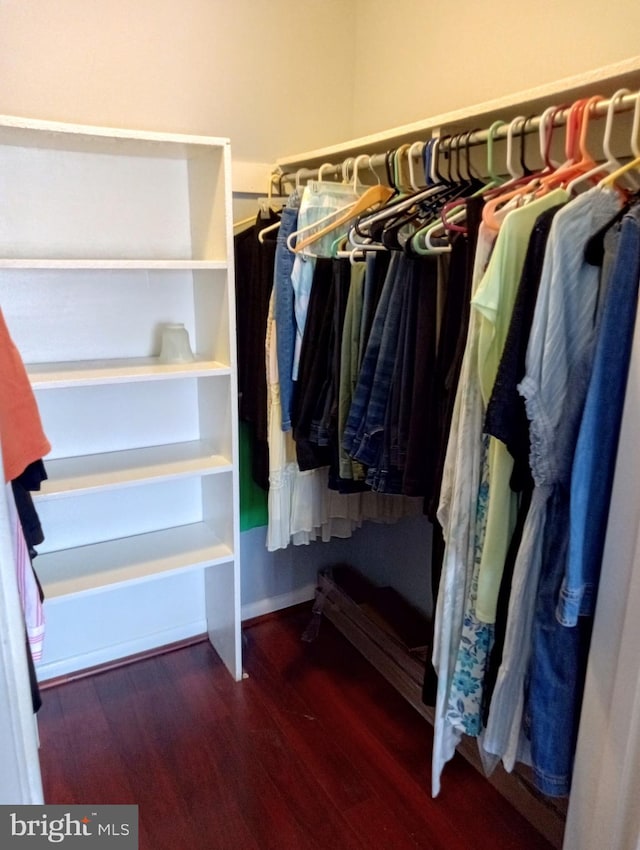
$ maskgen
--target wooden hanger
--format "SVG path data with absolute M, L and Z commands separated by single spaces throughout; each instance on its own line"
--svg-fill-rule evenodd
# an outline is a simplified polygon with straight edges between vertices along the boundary
M 303 239 L 295 245 L 294 252 L 299 253 L 307 247 L 339 227 L 372 208 L 378 206 L 388 200 L 394 193 L 392 189 L 380 184 L 368 188 L 354 204 L 348 206 L 345 212 L 318 231 Z

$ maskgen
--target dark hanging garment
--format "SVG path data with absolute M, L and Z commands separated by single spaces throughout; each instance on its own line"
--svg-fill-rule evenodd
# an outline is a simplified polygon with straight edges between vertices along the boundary
M 431 520 L 435 520 L 438 505 L 447 446 L 458 382 L 466 344 L 469 322 L 473 271 L 479 226 L 482 221 L 483 198 L 468 198 L 467 203 L 467 233 L 453 235 L 447 284 L 438 343 L 438 348 L 430 407 L 434 413 L 428 438 L 432 446 L 429 490 L 425 504 L 425 512 Z
M 402 403 L 403 415 L 401 425 L 404 461 L 403 493 L 408 496 L 426 496 L 428 484 L 429 460 L 433 453 L 432 424 L 435 414 L 432 399 L 432 389 L 436 362 L 437 322 L 437 288 L 438 278 L 436 257 L 417 257 L 413 261 L 416 295 L 414 321 L 409 333 L 414 340 L 413 368 L 408 370 L 408 379 L 411 387 L 409 399 L 405 394 Z
M 317 425 L 322 419 L 329 383 L 328 378 L 332 360 L 332 335 L 334 318 L 333 311 L 335 300 L 335 285 L 332 260 L 327 258 L 317 258 L 309 300 L 307 316 L 301 348 L 298 378 L 294 386 L 292 406 L 292 424 L 298 464 L 301 472 L 330 465 L 330 452 L 328 444 L 319 445 L 317 441 Z M 315 420 L 316 426 L 312 440 L 312 428 Z
M 524 400 L 516 388 L 525 375 L 527 349 L 543 267 L 545 249 L 553 219 L 562 204 L 542 213 L 537 220 L 530 237 L 527 253 L 504 348 L 485 418 L 485 432 L 503 441 L 514 459 L 514 466 L 511 478 L 511 489 L 521 494 L 514 532 L 507 552 L 497 605 L 493 646 L 491 650 L 485 675 L 482 706 L 483 724 L 487 724 L 491 700 L 502 660 L 507 625 L 509 601 L 515 564 L 533 491 L 533 483 L 529 463 L 529 427 Z
M 44 542 L 44 536 L 40 521 L 34 505 L 31 493 L 39 491 L 41 487 L 41 483 L 48 478 L 43 460 L 37 460 L 27 466 L 23 473 L 11 482 L 16 507 L 25 539 L 29 550 L 30 557 L 34 558 L 37 554 L 34 547 Z
M 267 491 L 269 473 L 267 431 L 267 408 L 265 342 L 269 303 L 273 282 L 277 231 L 266 234 L 263 245 L 258 241 L 258 233 L 279 220 L 273 213 L 268 220 L 258 215 L 256 224 L 234 237 L 236 306 L 239 418 L 250 426 L 251 432 L 252 477 L 259 486 Z
M 425 500 L 425 512 L 432 523 L 431 572 L 432 596 L 435 604 L 438 594 L 445 547 L 442 530 L 436 516 L 439 499 L 448 439 L 452 420 L 456 394 L 468 332 L 474 263 L 479 227 L 482 219 L 483 199 L 478 197 L 467 199 L 467 233 L 453 236 L 447 285 L 438 342 L 438 348 L 430 406 L 434 412 L 427 438 L 432 446 L 428 476 L 428 488 Z M 426 665 L 422 697 L 426 705 L 435 705 L 437 690 L 437 676 L 429 658 Z

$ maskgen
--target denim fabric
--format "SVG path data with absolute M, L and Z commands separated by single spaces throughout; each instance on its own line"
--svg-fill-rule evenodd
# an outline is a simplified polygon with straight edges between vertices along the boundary
M 393 289 L 396 268 L 399 257 L 394 254 L 391 259 L 362 359 L 358 380 L 354 392 L 343 436 L 342 444 L 344 449 L 352 456 L 357 447 L 355 441 L 367 412 L 370 397 L 389 303 Z
M 577 701 L 578 717 L 581 698 L 579 683 L 583 681 L 587 657 L 581 657 L 582 642 L 579 629 L 563 629 L 553 616 L 567 551 L 568 493 L 564 486 L 557 485 L 550 499 L 542 555 L 543 568 L 538 586 L 533 635 L 533 653 L 529 684 L 525 697 L 524 729 L 531 741 L 531 755 L 537 788 L 549 796 L 565 796 L 569 793 L 572 763 L 577 735 L 577 724 L 573 723 L 569 707 Z
M 396 359 L 396 354 L 405 290 L 403 278 L 407 271 L 406 264 L 411 261 L 403 255 L 396 255 L 392 260 L 375 317 L 356 392 L 351 412 L 358 409 L 360 401 L 368 397 L 367 405 L 362 405 L 362 412 L 356 425 L 350 451 L 353 458 L 368 466 L 375 463 L 382 445 L 386 416 Z M 354 424 L 351 414 L 345 436 L 349 435 Z
M 569 793 L 584 671 L 584 635 L 591 623 L 582 623 L 575 629 L 566 629 L 557 622 L 556 607 L 566 564 L 569 535 L 569 494 L 572 464 L 593 364 L 599 302 L 600 272 L 584 261 L 584 246 L 589 238 L 619 210 L 619 199 L 614 193 L 595 188 L 586 192 L 557 213 L 551 228 L 527 355 L 527 374 L 518 388 L 525 397 L 530 418 L 532 471 L 537 486 L 546 481 L 553 488 L 545 523 L 542 562 L 535 609 L 526 711 L 536 785 L 545 793 L 559 797 Z
M 292 282 L 294 293 L 294 311 L 296 326 L 292 372 L 293 381 L 297 380 L 303 339 L 309 302 L 315 267 L 316 257 L 331 258 L 334 241 L 347 230 L 347 225 L 343 225 L 341 229 L 335 229 L 311 244 L 295 257 L 292 273 Z M 299 241 L 314 234 L 327 224 L 326 217 L 337 214 L 358 199 L 352 186 L 321 181 L 310 181 L 304 189 L 300 203 L 297 226 L 299 230 L 305 229 L 299 236 Z
M 605 537 L 611 491 L 635 320 L 640 270 L 640 216 L 637 208 L 623 219 L 618 249 L 603 307 L 592 373 L 575 453 L 571 484 L 569 555 L 557 610 L 559 621 L 566 626 L 576 626 L 579 616 L 593 615 Z
M 411 278 L 405 276 L 396 286 L 397 296 L 400 309 L 394 349 L 389 351 L 385 356 L 392 366 L 392 374 L 388 385 L 382 430 L 377 430 L 370 446 L 371 450 L 371 459 L 365 482 L 375 491 L 399 495 L 402 491 L 402 476 L 397 465 L 401 391 L 403 378 L 402 372 L 404 364 L 404 349 L 410 315 Z
M 358 359 L 358 369 L 363 361 L 378 304 L 380 299 L 393 254 L 390 252 L 369 254 L 367 257 L 360 330 L 360 345 Z
M 280 227 L 278 231 L 274 270 L 275 318 L 277 330 L 277 357 L 282 418 L 282 431 L 291 430 L 291 403 L 293 388 L 293 380 L 292 376 L 295 333 L 294 298 L 291 276 L 294 262 L 294 255 L 287 246 L 287 238 L 297 227 L 299 199 L 294 193 L 282 212 Z

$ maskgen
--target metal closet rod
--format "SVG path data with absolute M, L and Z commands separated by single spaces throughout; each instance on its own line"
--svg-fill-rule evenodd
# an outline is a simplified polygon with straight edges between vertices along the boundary
M 296 178 L 301 179 L 310 179 L 318 175 L 320 169 L 326 174 L 341 174 L 346 165 L 352 165 L 356 157 L 364 154 L 348 155 L 340 164 L 326 164 L 312 168 L 301 168 L 294 171 L 283 171 L 277 176 L 281 181 L 295 182 Z M 444 150 L 450 151 L 486 143 L 489 137 L 489 129 L 480 129 L 468 134 L 464 131 L 453 131 L 451 135 L 446 134 L 441 137 Z M 536 115 L 524 118 L 520 123 L 526 125 L 515 128 L 513 136 L 538 132 L 543 115 Z M 633 92 L 616 98 L 615 112 L 625 112 L 633 108 L 640 97 L 640 92 Z M 607 98 L 592 104 L 591 114 L 596 117 L 605 116 L 613 98 Z M 571 104 L 555 113 L 552 127 L 559 127 L 565 124 L 571 109 Z M 370 155 L 366 167 L 381 167 L 385 165 L 386 153 Z M 509 130 L 509 120 L 493 132 L 493 140 L 506 138 Z

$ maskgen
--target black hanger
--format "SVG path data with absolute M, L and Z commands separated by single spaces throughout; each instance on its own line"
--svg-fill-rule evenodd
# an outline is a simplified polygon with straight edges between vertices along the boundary
M 523 122 L 520 128 L 520 163 L 523 176 L 529 176 L 535 172 L 528 167 L 525 161 L 525 146 L 526 126 L 536 117 L 533 115 L 529 115 Z

